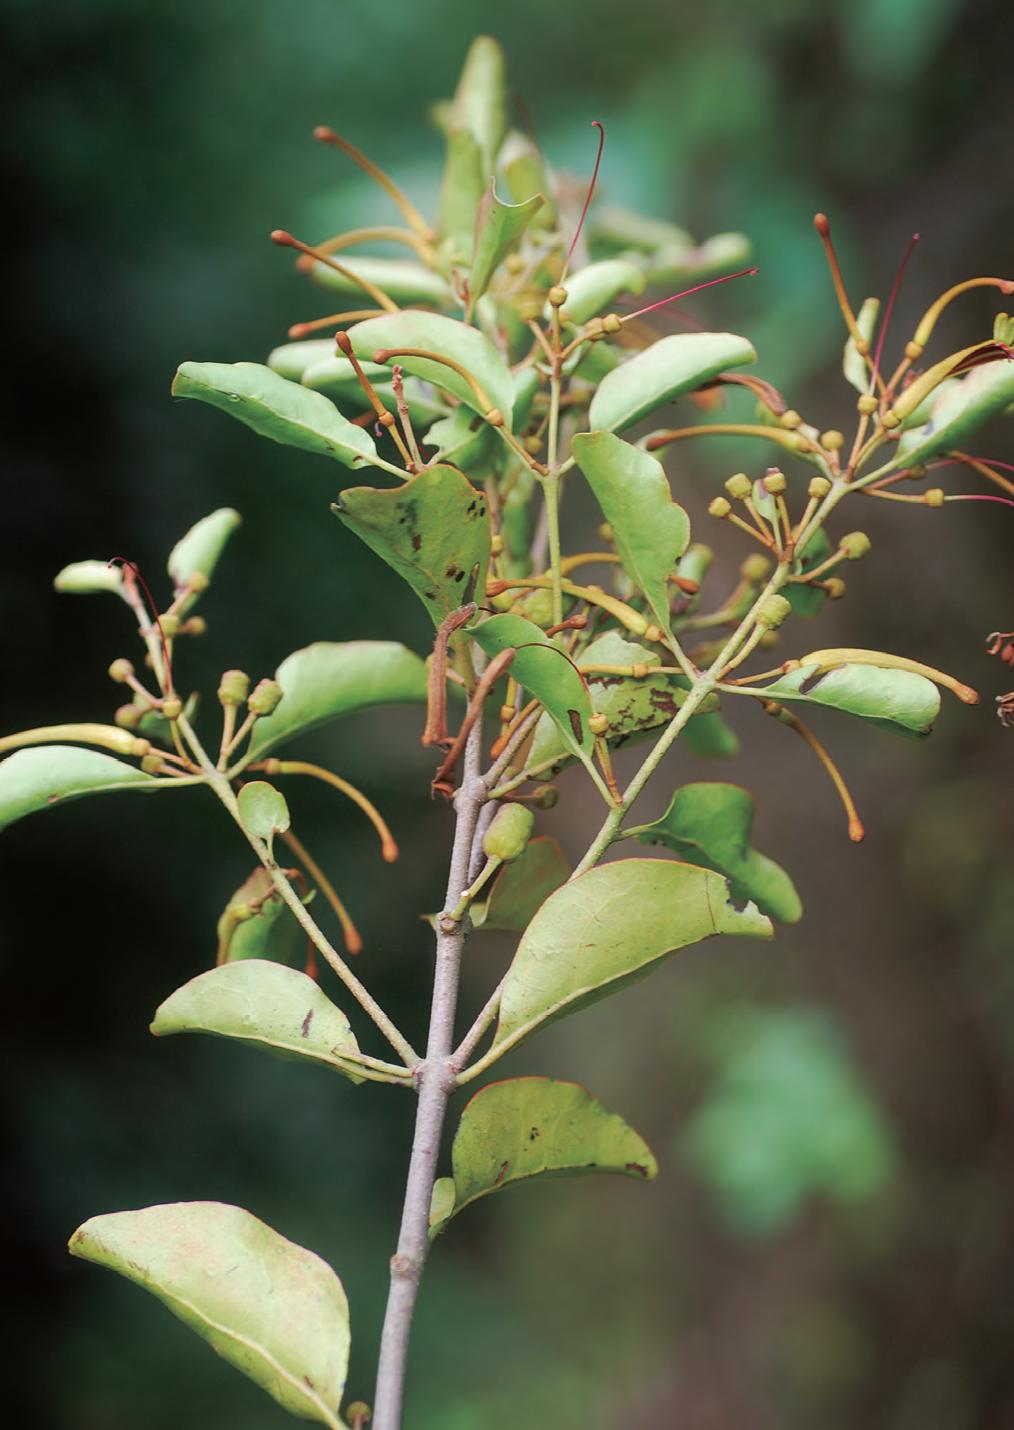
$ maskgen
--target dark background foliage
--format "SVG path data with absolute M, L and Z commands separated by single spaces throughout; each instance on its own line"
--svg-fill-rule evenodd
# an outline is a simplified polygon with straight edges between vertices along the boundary
M 596 117 L 609 129 L 602 190 L 705 233 L 738 227 L 752 236 L 762 276 L 689 308 L 757 339 L 764 370 L 820 425 L 846 425 L 852 402 L 837 373 L 842 336 L 809 220 L 817 207 L 832 213 L 854 295 L 885 290 L 911 230 L 924 235 L 897 315 L 900 335 L 938 290 L 971 274 L 1013 270 L 1008 6 L 998 0 L 515 1 L 511 4 L 234 0 L 4 0 L 3 92 L 13 102 L 0 139 L 10 216 L 2 232 L 8 318 L 2 563 L 3 727 L 109 716 L 116 699 L 104 667 L 133 641 L 114 603 L 55 596 L 50 576 L 69 559 L 125 554 L 158 578 L 169 546 L 201 514 L 230 503 L 245 517 L 205 606 L 210 634 L 188 654 L 187 677 L 210 692 L 225 665 L 262 675 L 306 641 L 383 635 L 425 647 L 425 615 L 328 513 L 336 471 L 167 397 L 180 359 L 258 357 L 319 303 L 264 236 L 276 224 L 317 236 L 386 211 L 383 196 L 307 136 L 315 122 L 335 123 L 428 204 L 439 180 L 440 142 L 420 116 L 449 89 L 474 31 L 495 32 L 553 163 L 587 174 Z M 1014 1210 L 1011 740 L 990 712 L 1006 672 L 983 654 L 986 631 L 1012 623 L 1009 511 L 971 504 L 935 512 L 870 503 L 873 552 L 815 638 L 904 650 L 979 685 L 986 698 L 974 711 L 949 700 L 929 745 L 820 722 L 852 780 L 870 833 L 853 848 L 829 788 L 800 745 L 751 709 L 735 716 L 746 753 L 715 770 L 673 757 L 670 778 L 733 778 L 757 792 L 759 844 L 793 870 L 808 914 L 772 945 L 691 949 L 654 980 L 539 1037 L 511 1067 L 582 1078 L 653 1141 L 663 1170 L 653 1187 L 593 1180 L 514 1192 L 461 1218 L 432 1260 L 412 1363 L 413 1426 L 428 1430 L 678 1425 L 684 1430 L 1000 1430 L 1013 1425 Z M 5 1268 L 15 1313 L 6 1401 L 25 1400 L 19 1424 L 83 1430 L 200 1426 L 271 1430 L 283 1415 L 135 1290 L 66 1258 L 63 1240 L 87 1214 L 169 1199 L 235 1200 L 332 1260 L 354 1308 L 351 1393 L 368 1396 L 409 1135 L 409 1101 L 197 1039 L 155 1045 L 145 1027 L 158 1000 L 210 962 L 215 916 L 248 867 L 211 800 L 81 802 L 2 837 L 8 1123 L 14 1153 Z M 328 794 L 299 789 L 293 804 L 368 936 L 361 970 L 412 1034 L 424 1025 L 430 937 L 416 915 L 439 904 L 449 814 L 431 804 L 414 713 L 347 723 L 316 741 L 321 756 L 358 777 L 389 813 L 406 852 L 396 868 L 380 865 L 368 830 Z M 734 463 L 726 449 L 681 456 L 669 466 L 696 517 Z M 993 307 L 980 293 L 949 312 L 945 335 L 957 344 L 982 337 Z M 466 999 L 478 1002 L 509 950 L 476 941 L 466 972 Z M 575 780 L 555 831 L 578 851 L 596 811 Z M 813 1150 L 828 1128 L 853 1128 L 818 1175 Z M 1014 459 L 1010 426 L 983 438 L 979 449 Z

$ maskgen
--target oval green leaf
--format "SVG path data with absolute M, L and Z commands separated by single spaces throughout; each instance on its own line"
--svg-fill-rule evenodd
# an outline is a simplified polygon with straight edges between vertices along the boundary
M 756 353 L 748 340 L 729 333 L 687 333 L 663 338 L 621 365 L 602 380 L 589 408 L 589 424 L 593 429 L 622 430 L 650 414 L 656 408 L 682 394 L 694 390 L 724 370 L 756 361 Z
M 270 750 L 333 719 L 362 710 L 385 706 L 422 702 L 426 700 L 427 678 L 425 663 L 400 643 L 383 641 L 354 641 L 345 643 L 317 642 L 293 652 L 280 664 L 274 676 L 284 691 L 282 700 L 271 715 L 256 721 L 247 759 L 261 759 Z
M 166 786 L 140 770 L 113 757 L 93 750 L 60 745 L 21 749 L 0 763 L 0 830 L 35 811 L 83 796 L 119 790 L 153 791 Z
M 452 466 L 436 464 L 421 471 L 399 488 L 358 487 L 346 489 L 331 510 L 414 589 L 437 627 L 453 611 L 470 601 L 483 602 L 490 551 L 490 526 L 486 497 Z
M 644 289 L 646 282 L 644 270 L 628 260 L 616 258 L 590 264 L 568 277 L 565 285 L 568 296 L 560 317 L 574 324 L 582 324 L 611 307 L 617 297 L 624 293 L 639 295 Z
M 254 431 L 281 444 L 332 457 L 353 469 L 376 456 L 376 446 L 368 431 L 349 422 L 326 397 L 286 379 L 261 364 L 241 362 L 234 364 L 186 362 L 179 368 L 171 390 L 175 397 L 195 398 L 238 418 Z
M 173 548 L 168 558 L 167 569 L 177 591 L 185 588 L 191 576 L 198 575 L 210 579 L 228 540 L 242 522 L 238 512 L 230 508 L 221 508 L 198 521 Z
M 85 560 L 72 563 L 63 568 L 54 579 L 54 589 L 62 593 L 81 594 L 105 592 L 121 595 L 123 591 L 122 568 L 100 560 Z
M 505 979 L 494 1045 L 514 1045 L 540 1026 L 598 1000 L 651 972 L 668 954 L 716 934 L 771 937 L 772 923 L 752 905 L 738 911 L 729 900 L 729 883 L 715 872 L 672 860 L 626 859 L 593 868 L 573 879 L 546 900 L 524 934 Z
M 619 1116 L 608 1111 L 591 1093 L 577 1083 L 527 1075 L 485 1086 L 465 1105 L 452 1147 L 453 1202 L 442 1185 L 431 1212 L 431 1234 L 442 1232 L 450 1218 L 476 1199 L 538 1176 L 577 1176 L 595 1173 L 613 1173 L 649 1181 L 657 1175 L 657 1161 L 645 1141 Z
M 658 625 L 665 633 L 671 630 L 668 579 L 690 543 L 690 521 L 684 509 L 672 500 L 668 480 L 658 460 L 605 430 L 574 437 L 572 451 L 609 524 L 625 571 L 646 599 Z
M 379 288 L 397 303 L 431 303 L 440 307 L 451 302 L 453 297 L 450 288 L 439 274 L 414 261 L 373 256 L 351 256 L 343 251 L 336 257 L 343 267 Z M 317 286 L 328 291 L 355 296 L 364 301 L 355 303 L 357 307 L 375 307 L 373 300 L 354 279 L 320 261 L 311 261 L 308 266 L 308 276 Z
M 244 827 L 251 833 L 266 842 L 270 848 L 275 834 L 284 832 L 290 827 L 290 815 L 284 796 L 266 780 L 254 780 L 242 786 L 237 797 L 237 802 Z
M 802 915 L 802 904 L 790 877 L 777 863 L 753 849 L 750 841 L 755 812 L 754 801 L 748 791 L 730 783 L 690 783 L 676 791 L 665 814 L 653 822 L 630 831 L 644 844 L 662 844 L 686 862 L 727 876 L 733 897 L 742 902 L 753 900 L 762 912 L 783 922 L 796 923 Z
M 523 932 L 545 899 L 566 881 L 570 873 L 570 866 L 558 842 L 549 836 L 540 835 L 531 839 L 520 857 L 504 865 L 494 881 L 488 899 L 471 905 L 470 916 L 474 928 Z
M 486 174 L 491 172 L 506 130 L 506 98 L 504 53 L 498 42 L 490 36 L 478 36 L 472 43 L 462 68 L 451 109 L 451 128 L 468 130 L 478 144 Z
M 110 1269 L 152 1293 L 228 1362 L 250 1378 L 293 1415 L 342 1430 L 338 1411 L 346 1379 L 350 1340 L 348 1307 L 341 1281 L 321 1258 L 288 1240 L 243 1209 L 218 1202 L 188 1202 L 162 1205 L 91 1218 L 74 1233 L 68 1246 L 72 1255 Z
M 424 349 L 450 359 L 465 368 L 479 384 L 491 406 L 500 410 L 509 429 L 511 423 L 514 389 L 510 371 L 492 343 L 478 330 L 450 317 L 411 309 L 363 321 L 347 330 L 357 357 L 373 360 L 378 351 L 407 348 Z M 456 396 L 474 410 L 484 414 L 488 409 L 465 379 L 451 367 L 431 359 L 405 356 L 393 359 L 409 372 Z
M 797 701 L 826 707 L 865 719 L 894 733 L 919 736 L 928 735 L 940 708 L 941 696 L 935 684 L 917 673 L 861 664 L 844 665 L 823 671 L 818 664 L 800 666 L 763 689 L 764 697 L 779 701 Z
M 268 959 L 275 963 L 290 966 L 302 966 L 305 959 L 305 935 L 286 904 L 274 887 L 268 872 L 263 866 L 258 866 L 233 895 L 218 921 L 216 929 L 218 941 L 217 962 L 224 963 L 253 959 Z M 237 917 L 237 908 L 249 917 Z
M 302 972 L 265 959 L 248 959 L 207 970 L 182 986 L 160 1005 L 151 1024 L 151 1032 L 158 1037 L 184 1032 L 201 1032 L 234 1040 L 263 1049 L 288 1060 L 308 1061 L 337 1070 L 357 1084 L 363 1081 L 348 1064 L 355 1061 L 360 1051 L 345 1014 L 326 997 L 317 984 Z

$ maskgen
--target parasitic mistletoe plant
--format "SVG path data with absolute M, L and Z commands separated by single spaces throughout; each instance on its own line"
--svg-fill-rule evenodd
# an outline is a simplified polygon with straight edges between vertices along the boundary
M 220 917 L 216 964 L 172 993 L 154 1014 L 153 1033 L 207 1032 L 416 1097 L 416 1120 L 373 1399 L 343 1406 L 350 1333 L 343 1285 L 327 1264 L 238 1207 L 202 1201 L 96 1216 L 73 1234 L 71 1250 L 144 1286 L 294 1415 L 332 1426 L 398 1428 L 414 1307 L 429 1246 L 470 1203 L 529 1177 L 601 1171 L 650 1180 L 657 1163 L 640 1135 L 580 1085 L 537 1076 L 483 1082 L 502 1057 L 545 1026 L 653 971 L 677 949 L 719 934 L 762 937 L 802 914 L 790 876 L 752 846 L 753 799 L 737 785 L 705 780 L 681 785 L 658 820 L 637 825 L 631 813 L 646 784 L 669 779 L 666 758 L 678 740 L 696 757 L 724 757 L 737 747 L 722 708 L 753 701 L 807 742 L 837 790 L 853 841 L 864 831 L 838 767 L 797 711 L 820 706 L 906 737 L 928 734 L 945 689 L 974 705 L 975 691 L 911 657 L 862 648 L 814 648 L 771 665 L 770 649 L 846 590 L 840 572 L 871 547 L 861 529 L 842 533 L 841 505 L 880 499 L 929 509 L 979 494 L 901 490 L 952 463 L 1014 495 L 999 467 L 963 450 L 986 419 L 1014 405 L 1014 319 L 999 315 L 992 335 L 959 352 L 924 359 L 940 315 L 955 298 L 978 286 L 1014 292 L 1014 282 L 985 277 L 956 284 L 929 307 L 892 371 L 883 362 L 897 279 L 881 315 L 877 299 L 851 306 L 823 215 L 815 219 L 848 335 L 843 363 L 855 431 L 818 430 L 751 368 L 756 356 L 747 338 L 720 331 L 658 332 L 673 297 L 641 301 L 646 288 L 706 288 L 746 254 L 735 234 L 696 245 L 676 226 L 591 203 L 603 140 L 587 195 L 554 177 L 534 142 L 507 127 L 501 52 L 491 39 L 476 40 L 453 100 L 438 112 L 448 155 L 436 222 L 426 219 L 383 172 L 330 128 L 315 134 L 370 173 L 401 213 L 401 225 L 351 230 L 313 246 L 279 231 L 273 240 L 301 252 L 296 267 L 351 308 L 295 325 L 266 363 L 184 362 L 172 392 L 222 408 L 264 436 L 376 479 L 344 490 L 332 510 L 423 602 L 436 632 L 427 658 L 391 641 L 320 642 L 286 656 L 273 677 L 254 684 L 238 669 L 222 675 L 215 749 L 176 682 L 179 641 L 205 629 L 194 609 L 239 518 L 226 509 L 202 519 L 170 552 L 171 600 L 162 609 L 131 562 L 80 561 L 56 577 L 60 591 L 116 593 L 137 618 L 145 669 L 118 658 L 109 673 L 129 695 L 110 723 L 60 724 L 0 740 L 0 824 L 78 795 L 210 790 L 251 849 L 256 866 Z M 426 712 L 421 741 L 436 751 L 434 819 L 453 825 L 445 903 L 433 920 L 436 956 L 428 1031 L 398 1028 L 351 967 L 361 939 L 336 890 L 293 829 L 284 788 L 294 776 L 322 780 L 356 801 L 378 830 L 385 860 L 399 852 L 380 814 L 345 777 L 287 754 L 306 731 L 351 712 L 414 701 Z M 696 541 L 659 459 L 673 444 L 732 433 L 785 462 L 730 476 L 706 513 L 740 531 L 747 553 L 735 578 L 704 594 L 713 553 Z M 519 942 L 505 975 L 463 1033 L 457 1026 L 459 972 L 465 939 L 489 929 L 513 930 Z M 602 816 L 575 868 L 536 824 L 565 768 L 594 787 Z M 560 529 L 561 494 L 576 483 L 589 486 L 604 518 L 595 550 L 570 549 Z M 696 404 L 689 423 L 636 435 L 677 398 Z M 645 753 L 625 786 L 615 777 L 613 750 L 636 739 Z M 445 1166 L 440 1142 L 448 1102 L 469 1090 Z M 405 246 L 405 259 L 347 252 L 380 242 Z M 749 404 L 742 422 L 711 418 L 724 402 Z M 318 961 L 339 980 L 336 1002 L 317 982 Z M 344 952 L 325 933 L 329 907 L 343 931 Z

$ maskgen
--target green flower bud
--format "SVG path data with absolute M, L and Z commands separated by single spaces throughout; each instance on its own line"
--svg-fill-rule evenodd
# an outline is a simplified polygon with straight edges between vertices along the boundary
M 713 517 L 720 518 L 725 518 L 731 513 L 731 504 L 725 497 L 716 497 L 709 503 L 708 510 L 708 514 Z
M 117 683 L 126 683 L 134 673 L 133 664 L 125 658 L 118 658 L 110 664 L 108 671 L 110 679 Z
M 841 431 L 834 429 L 829 429 L 820 435 L 820 444 L 825 450 L 833 452 L 840 450 L 844 444 L 844 435 Z
M 250 678 L 244 671 L 233 669 L 223 673 L 218 690 L 218 698 L 223 706 L 239 706 L 245 701 L 249 692 Z
M 827 578 L 823 584 L 826 590 L 829 599 L 835 600 L 840 599 L 845 595 L 846 589 L 846 583 L 840 578 L 832 576 Z
M 802 420 L 800 414 L 795 409 L 788 409 L 780 416 L 779 421 L 781 426 L 786 429 L 792 430 L 799 427 Z
M 945 496 L 943 489 L 937 488 L 927 489 L 923 496 L 923 499 L 926 505 L 933 508 L 939 508 L 944 504 Z
M 735 500 L 743 500 L 750 497 L 752 492 L 752 484 L 748 476 L 744 473 L 736 473 L 724 483 L 725 489 L 729 496 Z
M 611 313 L 602 318 L 602 330 L 608 334 L 615 334 L 621 331 L 622 325 L 620 317 L 616 313 Z
M 860 414 L 865 415 L 871 415 L 877 410 L 878 404 L 877 398 L 871 394 L 861 394 L 857 400 L 856 407 Z
M 808 494 L 811 499 L 822 500 L 831 489 L 831 483 L 826 477 L 820 476 L 815 476 L 810 481 L 808 487 Z
M 749 555 L 741 565 L 740 574 L 743 579 L 753 585 L 759 586 L 766 580 L 772 569 L 772 562 L 760 553 L 756 552 Z
M 204 617 L 198 616 L 191 616 L 180 626 L 179 634 L 197 637 L 205 634 L 207 629 L 207 623 Z
M 519 803 L 508 803 L 501 805 L 483 838 L 483 850 L 488 858 L 498 858 L 505 862 L 509 862 L 519 857 L 527 846 L 534 827 L 534 816 L 529 808 Z
M 177 719 L 182 712 L 182 703 L 178 697 L 168 697 L 162 703 L 162 713 L 166 719 L 173 721 Z
M 770 494 L 776 495 L 786 492 L 787 482 L 784 474 L 780 469 L 772 468 L 766 471 L 763 480 L 763 485 Z
M 162 632 L 166 639 L 172 639 L 178 634 L 181 623 L 179 617 L 174 614 L 166 614 L 159 617 L 158 624 Z
M 566 288 L 561 285 L 555 284 L 549 290 L 547 296 L 550 305 L 557 308 L 561 308 L 566 302 L 569 296 Z
M 553 808 L 559 803 L 559 789 L 554 785 L 549 785 L 531 795 L 531 803 L 541 810 L 548 810 Z
M 283 691 L 278 681 L 269 678 L 265 678 L 258 682 L 248 700 L 248 708 L 250 712 L 259 716 L 267 716 L 273 712 L 283 697 Z
M 871 547 L 870 538 L 863 532 L 852 532 L 842 537 L 839 543 L 839 548 L 850 561 L 860 559 L 868 553 Z
M 767 597 L 760 607 L 757 616 L 758 624 L 770 631 L 778 628 L 790 613 L 792 608 L 790 602 L 784 597 L 776 593 Z
M 596 712 L 589 717 L 589 728 L 594 735 L 599 736 L 605 735 L 609 727 L 609 719 L 604 713 Z
M 140 707 L 131 703 L 119 707 L 114 714 L 114 722 L 118 727 L 128 730 L 136 729 L 144 713 Z
M 161 756 L 153 752 L 144 755 L 141 761 L 141 769 L 144 773 L 152 775 L 157 775 L 163 772 L 165 768 L 165 763 Z

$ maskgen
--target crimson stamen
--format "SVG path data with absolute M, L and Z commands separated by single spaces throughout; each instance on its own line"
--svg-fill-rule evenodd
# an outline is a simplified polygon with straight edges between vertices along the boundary
M 879 374 L 879 367 L 887 331 L 893 310 L 905 273 L 908 263 L 916 245 L 920 240 L 921 235 L 915 232 L 910 239 L 900 263 L 889 295 L 874 354 L 869 391 L 872 392 Z
M 584 225 L 585 220 L 595 189 L 604 146 L 605 134 L 604 127 L 600 121 L 594 120 L 591 125 L 599 130 L 598 148 L 591 180 L 588 188 L 578 224 L 567 253 L 564 269 L 565 276 Z
M 623 322 L 635 319 L 702 290 L 738 278 L 746 276 L 755 276 L 760 270 L 756 267 L 751 268 L 703 282 L 688 289 L 628 314 L 620 318 Z

